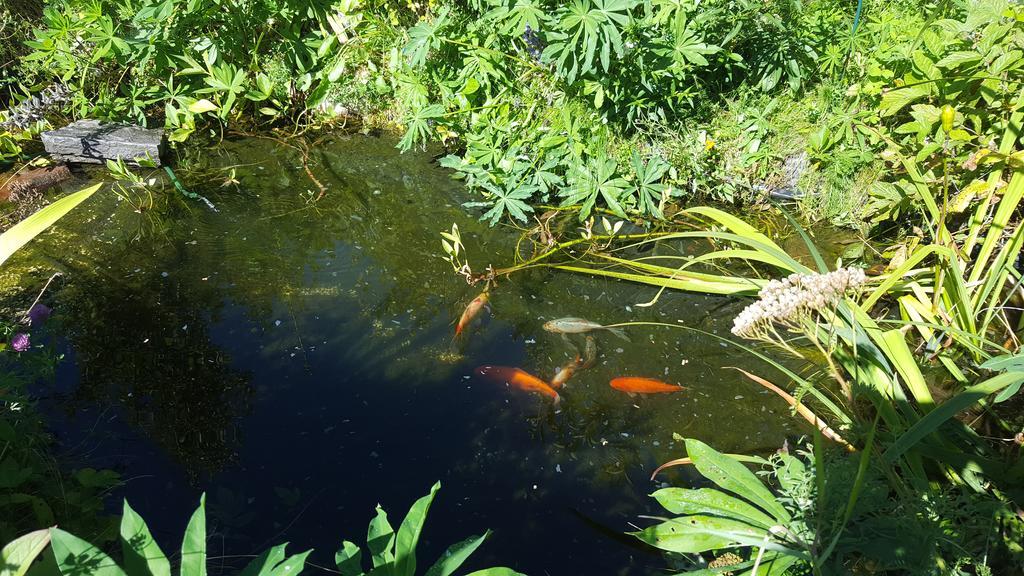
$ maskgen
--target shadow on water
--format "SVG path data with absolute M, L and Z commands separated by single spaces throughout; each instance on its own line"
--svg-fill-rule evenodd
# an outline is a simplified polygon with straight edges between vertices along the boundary
M 155 211 L 137 215 L 110 193 L 97 198 L 18 259 L 65 270 L 68 281 L 53 302 L 68 357 L 46 389 L 44 409 L 57 435 L 67 443 L 89 438 L 91 466 L 116 468 L 129 480 L 122 492 L 149 521 L 166 549 L 174 549 L 201 491 L 207 491 L 212 533 L 211 556 L 252 553 L 279 540 L 317 548 L 314 562 L 327 565 L 342 538 L 359 541 L 378 501 L 397 517 L 438 478 L 444 484 L 424 533 L 423 562 L 431 562 L 448 544 L 491 527 L 496 532 L 473 565 L 504 564 L 533 575 L 658 573 L 665 566 L 661 558 L 610 534 L 630 529 L 638 514 L 656 513 L 649 473 L 658 464 L 681 454 L 673 433 L 700 438 L 727 452 L 767 451 L 795 432 L 785 405 L 720 367 L 746 362 L 712 339 L 664 329 L 631 329 L 632 343 L 600 333 L 598 363 L 569 382 L 558 413 L 543 401 L 471 377 L 480 364 L 512 365 L 549 377 L 572 353 L 560 338 L 540 329 L 546 319 L 576 315 L 607 323 L 633 320 L 678 322 L 725 335 L 740 305 L 718 298 L 670 293 L 653 308 L 635 308 L 654 294 L 644 287 L 541 270 L 524 273 L 500 284 L 493 294 L 494 316 L 475 327 L 452 355 L 452 323 L 474 294 L 440 257 L 439 231 L 458 223 L 475 267 L 507 262 L 516 234 L 483 226 L 462 210 L 465 193 L 424 155 L 398 155 L 389 139 L 336 136 L 317 147 L 313 169 L 329 191 L 317 204 L 296 152 L 268 140 L 232 140 L 204 156 L 186 183 L 215 202 L 218 213 L 171 196 Z M 683 394 L 633 399 L 608 388 L 609 378 L 624 375 L 657 377 L 689 387 Z M 665 479 L 686 481 L 692 472 L 677 468 Z M 237 184 L 221 186 L 233 165 Z M 239 559 L 220 558 L 213 565 L 236 566 Z

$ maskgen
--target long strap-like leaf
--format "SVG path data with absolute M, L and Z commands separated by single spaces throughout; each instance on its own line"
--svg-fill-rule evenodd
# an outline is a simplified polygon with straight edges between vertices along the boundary
M 984 398 L 1018 382 L 1024 381 L 1024 372 L 1009 372 L 995 376 L 964 390 L 955 396 L 938 406 L 911 427 L 890 446 L 883 455 L 887 463 L 892 464 L 908 450 L 937 429 L 945 422 L 960 412 L 976 404 Z
M 0 236 L 0 265 L 7 260 L 20 248 L 26 244 L 100 189 L 101 183 L 66 196 L 41 209 L 9 229 Z

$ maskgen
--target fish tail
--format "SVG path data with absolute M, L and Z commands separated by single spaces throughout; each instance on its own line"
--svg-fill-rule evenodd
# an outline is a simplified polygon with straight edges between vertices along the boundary
M 623 339 L 628 342 L 631 342 L 631 340 L 628 336 L 623 329 L 619 328 L 606 327 L 604 329 Z

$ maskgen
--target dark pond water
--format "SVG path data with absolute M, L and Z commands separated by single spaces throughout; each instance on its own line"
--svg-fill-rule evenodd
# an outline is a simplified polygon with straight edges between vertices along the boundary
M 655 465 L 683 454 L 672 434 L 701 438 L 723 451 L 765 453 L 796 432 L 786 406 L 723 366 L 750 365 L 735 349 L 682 330 L 630 328 L 631 342 L 600 333 L 598 363 L 569 382 L 558 412 L 546 401 L 472 376 L 482 364 L 510 365 L 548 377 L 571 356 L 563 340 L 540 327 L 547 319 L 574 315 L 605 323 L 635 320 L 679 323 L 726 335 L 740 304 L 724 298 L 667 294 L 652 308 L 635 307 L 655 294 L 650 288 L 543 270 L 517 274 L 492 291 L 493 314 L 453 348 L 453 322 L 476 293 L 442 260 L 438 232 L 459 223 L 474 267 L 508 264 L 519 232 L 481 225 L 460 206 L 466 193 L 425 155 L 396 153 L 389 139 L 338 136 L 311 147 L 310 167 L 328 190 L 319 203 L 295 150 L 267 140 L 229 141 L 195 161 L 185 183 L 213 200 L 218 212 L 174 195 L 158 196 L 156 209 L 139 214 L 108 189 L 11 262 L 64 271 L 63 285 L 47 299 L 56 311 L 51 326 L 66 357 L 53 381 L 39 383 L 42 407 L 62 446 L 79 454 L 80 465 L 115 468 L 127 481 L 119 491 L 148 520 L 165 550 L 173 551 L 201 493 L 207 493 L 212 566 L 230 569 L 272 543 L 288 540 L 296 550 L 314 547 L 313 563 L 329 566 L 342 538 L 362 543 L 375 505 L 381 503 L 396 521 L 438 479 L 442 484 L 420 547 L 425 567 L 449 544 L 490 528 L 495 534 L 471 561 L 474 568 L 504 564 L 531 575 L 664 573 L 663 557 L 613 537 L 660 510 L 647 495 L 659 486 L 647 479 Z M 625 375 L 658 377 L 690 388 L 682 394 L 632 398 L 609 388 L 609 378 Z M 678 468 L 663 477 L 678 484 L 690 479 Z

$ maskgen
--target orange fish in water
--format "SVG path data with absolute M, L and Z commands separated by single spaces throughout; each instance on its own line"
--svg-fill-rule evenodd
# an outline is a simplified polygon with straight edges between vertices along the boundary
M 476 374 L 489 379 L 502 382 L 524 391 L 538 393 L 552 398 L 556 407 L 560 402 L 560 396 L 553 388 L 541 379 L 518 368 L 499 366 L 482 366 L 476 369 Z
M 488 292 L 485 290 L 468 304 L 461 316 L 457 324 L 455 334 L 456 337 L 460 336 L 465 327 L 473 320 L 483 307 L 487 305 L 489 298 Z
M 681 386 L 668 384 L 651 378 L 629 377 L 620 377 L 611 380 L 610 385 L 614 389 L 633 394 L 637 393 L 641 394 L 668 393 L 678 392 L 686 389 Z
M 559 370 L 550 382 L 550 386 L 556 389 L 562 387 L 574 374 L 581 365 L 583 360 L 578 356 L 573 360 L 561 368 Z

